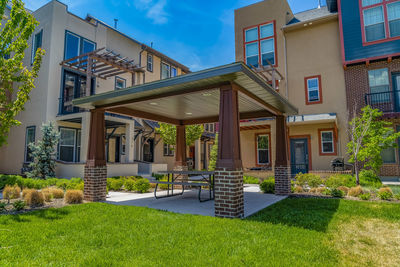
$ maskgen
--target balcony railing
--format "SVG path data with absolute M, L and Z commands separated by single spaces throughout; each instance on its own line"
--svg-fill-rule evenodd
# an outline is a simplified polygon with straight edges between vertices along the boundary
M 400 90 L 395 90 L 397 91 L 390 91 L 375 93 L 371 93 L 365 94 L 365 103 L 370 106 L 374 109 L 378 109 L 383 112 L 385 113 L 394 112 L 400 112 Z

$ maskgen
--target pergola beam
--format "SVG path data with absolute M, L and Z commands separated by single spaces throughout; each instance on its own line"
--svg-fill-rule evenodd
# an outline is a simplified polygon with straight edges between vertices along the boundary
M 107 112 L 119 114 L 128 116 L 137 117 L 150 120 L 167 123 L 175 125 L 182 125 L 181 120 L 171 118 L 142 111 L 132 109 L 124 107 L 118 107 L 114 108 L 106 109 Z
M 241 120 L 256 119 L 260 118 L 273 117 L 274 115 L 268 111 L 264 110 L 262 111 L 248 112 L 244 112 L 239 114 Z M 214 123 L 219 121 L 219 116 L 211 116 L 209 117 L 197 118 L 193 119 L 183 120 L 182 123 L 184 125 L 193 125 L 197 124 Z

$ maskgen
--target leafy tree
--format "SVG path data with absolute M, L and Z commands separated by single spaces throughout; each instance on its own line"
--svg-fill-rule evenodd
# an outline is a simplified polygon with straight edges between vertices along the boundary
M 37 143 L 39 144 L 30 143 L 29 146 L 33 160 L 33 162 L 28 166 L 32 168 L 32 171 L 26 174 L 30 177 L 45 179 L 48 177 L 55 177 L 55 170 L 56 148 L 60 138 L 59 132 L 55 130 L 54 126 L 51 122 L 47 124 L 43 124 L 41 128 L 42 134 L 42 140 Z
M 215 170 L 216 166 L 217 157 L 218 153 L 218 134 L 216 134 L 215 138 L 215 142 L 210 152 L 210 156 L 209 169 L 210 171 Z
M 388 122 L 381 119 L 382 114 L 383 113 L 376 109 L 372 109 L 369 105 L 362 109 L 362 113 L 358 116 L 356 114 L 350 123 L 350 141 L 347 145 L 350 162 L 354 164 L 357 185 L 359 185 L 359 172 L 360 168 L 365 167 L 369 168 L 377 174 L 383 163 L 381 155 L 382 150 L 391 147 L 397 147 L 396 141 L 400 136 L 400 132 L 396 133 L 393 128 L 391 122 Z
M 165 144 L 171 145 L 175 145 L 176 143 L 176 126 L 164 123 L 159 123 L 160 127 L 156 129 L 157 133 L 160 134 L 160 135 L 163 140 Z M 188 125 L 190 126 L 186 126 L 186 145 L 189 146 L 193 145 L 195 141 L 199 139 L 204 131 L 204 129 L 202 125 Z
M 14 118 L 24 109 L 25 104 L 29 99 L 29 94 L 34 87 L 34 81 L 38 74 L 44 53 L 44 50 L 38 48 L 32 68 L 29 70 L 22 62 L 25 56 L 25 51 L 28 47 L 28 41 L 38 23 L 35 19 L 32 14 L 25 10 L 22 0 L 12 0 L 12 6 L 9 19 L 5 14 L 8 1 L 0 0 L 0 13 L 2 20 L 0 23 L 0 113 L 0 146 L 4 145 L 7 141 L 8 134 L 12 126 L 20 125 L 21 123 Z

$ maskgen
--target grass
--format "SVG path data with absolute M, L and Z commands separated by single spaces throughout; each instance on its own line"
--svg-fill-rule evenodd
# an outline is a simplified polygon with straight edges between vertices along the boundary
M 34 266 L 43 265 L 66 266 L 187 266 L 350 266 L 370 265 L 375 266 L 400 266 L 400 238 L 400 204 L 365 202 L 331 199 L 286 199 L 245 220 L 235 220 L 189 215 L 177 214 L 137 207 L 116 206 L 98 203 L 93 203 L 56 209 L 43 210 L 21 215 L 0 216 L 0 266 Z

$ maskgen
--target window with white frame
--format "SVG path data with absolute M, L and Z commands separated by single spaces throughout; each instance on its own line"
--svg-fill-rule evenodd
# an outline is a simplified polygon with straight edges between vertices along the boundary
M 335 153 L 334 137 L 334 133 L 333 130 L 328 130 L 326 131 L 322 131 L 320 132 L 321 148 L 321 152 L 324 154 L 330 154 Z
M 307 77 L 306 80 L 306 101 L 308 104 L 319 103 L 321 102 L 321 80 L 320 76 L 316 76 L 314 77 Z
M 31 59 L 31 63 L 33 64 L 37 51 L 40 48 L 42 48 L 42 42 L 43 34 L 43 30 L 41 30 L 41 31 L 35 34 L 33 38 L 32 53 Z
M 381 69 L 369 70 L 368 73 L 369 84 L 371 96 L 371 103 L 382 103 L 390 101 L 390 96 L 389 73 L 387 68 L 385 68 Z
M 364 42 L 372 42 L 398 37 L 400 37 L 400 1 L 386 0 L 362 0 L 361 8 L 361 12 L 363 19 Z
M 161 79 L 165 79 L 170 78 L 171 73 L 170 72 L 170 65 L 169 65 L 165 63 L 161 63 Z
M 126 79 L 116 76 L 115 79 L 115 89 L 117 90 L 121 89 L 126 88 Z
M 163 150 L 163 155 L 166 156 L 174 156 L 174 150 L 172 145 L 169 145 L 164 143 Z
M 76 162 L 80 162 L 81 146 L 81 130 L 77 130 L 77 135 L 76 140 L 77 138 L 76 147 Z
M 152 54 L 148 54 L 147 57 L 147 70 L 151 72 L 153 72 L 153 56 Z
M 262 135 L 257 135 L 257 164 L 260 165 L 265 165 L 270 163 L 269 154 L 269 135 L 267 134 L 260 134 Z
M 125 155 L 126 153 L 126 135 L 121 135 L 121 155 Z
M 205 124 L 204 127 L 205 132 L 214 133 L 215 131 L 215 127 L 214 123 L 207 123 L 209 124 Z
M 246 64 L 256 67 L 263 66 L 276 65 L 276 60 L 275 56 L 276 52 L 275 43 L 275 22 L 267 23 L 245 29 L 244 36 L 245 58 Z
M 35 126 L 31 126 L 26 128 L 25 147 L 25 162 L 32 162 L 33 160 L 31 153 L 32 152 L 29 146 L 29 144 L 34 143 L 35 141 L 35 134 L 36 128 Z
M 78 152 L 80 154 L 81 141 L 81 137 L 76 137 L 82 132 L 78 129 L 66 128 L 61 127 L 59 130 L 60 130 L 60 136 L 59 147 L 58 156 L 59 160 L 67 162 L 77 162 L 80 160 L 80 156 L 78 156 Z

